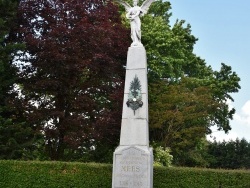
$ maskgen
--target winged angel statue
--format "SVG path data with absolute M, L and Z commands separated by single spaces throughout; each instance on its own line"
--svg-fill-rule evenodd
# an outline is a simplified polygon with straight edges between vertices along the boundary
M 145 0 L 140 7 L 136 4 L 138 4 L 138 0 L 133 0 L 133 7 L 132 7 L 126 2 L 122 0 L 114 0 L 124 6 L 126 10 L 126 18 L 129 19 L 131 27 L 131 36 L 133 43 L 132 42 L 131 46 L 142 46 L 141 39 L 141 23 L 140 16 L 144 16 L 147 12 L 150 6 L 155 0 Z

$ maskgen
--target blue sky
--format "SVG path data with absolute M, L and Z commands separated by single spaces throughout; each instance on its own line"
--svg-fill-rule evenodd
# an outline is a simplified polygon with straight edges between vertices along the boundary
M 220 141 L 233 139 L 234 141 L 237 137 L 241 139 L 243 137 L 250 142 L 250 0 L 236 0 L 238 1 L 228 0 L 170 0 L 172 7 L 172 11 L 171 24 L 173 24 L 177 19 L 184 20 L 192 26 L 192 34 L 199 39 L 195 46 L 194 53 L 204 59 L 208 65 L 211 65 L 214 70 L 219 70 L 222 62 L 232 67 L 232 70 L 236 72 L 241 79 L 240 83 L 241 87 L 240 91 L 232 95 L 235 101 L 229 104 L 236 109 L 236 114 L 234 115 L 234 119 L 231 123 L 232 130 L 227 135 L 223 132 L 218 132 L 215 128 L 211 139 L 215 138 Z

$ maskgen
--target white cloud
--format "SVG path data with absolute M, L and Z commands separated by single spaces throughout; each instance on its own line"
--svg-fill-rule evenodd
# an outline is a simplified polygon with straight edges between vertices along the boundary
M 240 112 L 235 114 L 235 120 L 239 121 L 246 126 L 250 127 L 250 100 L 249 100 L 242 106 L 244 107 L 242 107 Z M 250 132 L 249 133 L 250 135 Z
M 233 107 L 234 109 L 233 102 L 233 101 L 229 99 L 228 98 L 226 102 L 229 107 L 229 109 L 230 111 Z
M 207 137 L 208 141 L 209 140 L 217 139 L 215 140 L 220 141 L 226 140 L 225 141 L 231 140 L 235 140 L 237 138 L 241 139 L 244 138 L 249 141 L 250 141 L 250 100 L 248 100 L 241 108 L 240 110 L 237 110 L 233 120 L 230 123 L 232 129 L 230 130 L 228 134 L 225 134 L 224 131 L 218 131 L 217 132 L 216 127 L 212 127 L 212 135 Z M 232 108 L 233 107 L 233 103 L 231 101 L 227 101 L 229 108 Z
M 207 136 L 207 138 L 209 141 L 213 141 L 215 139 L 217 141 L 218 141 L 222 142 L 223 140 L 227 141 L 232 140 L 236 140 L 234 139 L 241 137 L 237 134 L 238 133 L 232 130 L 228 132 L 230 133 L 227 134 L 223 131 L 217 131 L 216 127 L 212 127 L 212 131 L 213 133 L 211 135 Z
M 242 111 L 245 115 L 250 116 L 250 100 L 248 100 L 244 105 L 242 108 Z

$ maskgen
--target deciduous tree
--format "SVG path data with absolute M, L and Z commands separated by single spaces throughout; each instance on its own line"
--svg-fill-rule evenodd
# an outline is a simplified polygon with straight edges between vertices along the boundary
M 185 154 L 194 152 L 196 147 L 200 144 L 202 138 L 204 138 L 207 132 L 209 121 L 209 115 L 220 106 L 213 98 L 210 90 L 206 87 L 197 85 L 191 78 L 184 78 L 178 82 L 180 83 L 172 84 L 168 84 L 163 81 L 156 83 L 150 87 L 150 92 L 155 97 L 150 99 L 149 111 L 150 115 L 151 131 L 151 140 L 160 143 L 165 147 L 171 147 L 173 154 L 175 163 L 182 165 L 187 165 L 188 156 Z
M 230 66 L 223 63 L 221 65 L 221 70 L 215 71 L 202 59 L 193 52 L 194 45 L 198 39 L 192 34 L 191 25 L 186 24 L 184 20 L 178 20 L 170 27 L 169 19 L 171 15 L 170 10 L 171 6 L 169 2 L 165 1 L 158 1 L 152 4 L 149 14 L 143 17 L 142 26 L 142 39 L 147 51 L 149 74 L 149 102 L 150 106 L 149 111 L 151 134 L 152 140 L 158 140 L 164 145 L 170 147 L 175 154 L 179 157 L 181 152 L 194 151 L 197 146 L 206 135 L 211 133 L 210 127 L 214 125 L 220 130 L 227 132 L 231 129 L 229 122 L 233 117 L 236 109 L 230 109 L 227 103 L 228 99 L 233 101 L 231 94 L 239 91 L 240 87 L 239 83 L 240 79 Z M 182 166 L 186 162 L 181 162 Z
M 23 40 L 27 45 L 27 55 L 22 58 L 23 63 L 22 70 L 20 74 L 23 85 L 22 94 L 25 95 L 27 116 L 30 123 L 40 128 L 45 137 L 46 150 L 52 160 L 65 159 L 65 153 L 72 154 L 76 152 L 86 152 L 90 146 L 94 146 L 103 140 L 102 144 L 109 143 L 112 147 L 119 137 L 119 133 L 121 113 L 116 113 L 121 111 L 122 98 L 120 94 L 123 89 L 124 71 L 124 67 L 126 56 L 126 52 L 128 45 L 129 31 L 122 26 L 117 7 L 108 0 L 101 1 L 97 0 L 23 0 L 20 7 L 20 15 L 22 18 L 20 34 Z

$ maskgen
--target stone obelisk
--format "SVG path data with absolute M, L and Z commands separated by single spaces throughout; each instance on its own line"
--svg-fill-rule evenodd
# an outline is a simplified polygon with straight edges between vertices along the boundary
M 134 5 L 133 7 L 121 0 L 116 0 L 126 7 L 127 12 L 126 17 L 130 20 L 131 26 L 131 37 L 133 42 L 128 50 L 127 59 L 125 84 L 124 93 L 124 97 L 122 118 L 120 139 L 120 143 L 114 152 L 113 163 L 112 188 L 153 188 L 153 155 L 152 148 L 149 147 L 148 109 L 148 93 L 147 70 L 147 61 L 145 47 L 141 44 L 140 21 L 140 14 L 146 11 L 150 5 L 154 0 L 146 0 L 141 7 L 137 6 L 137 0 L 134 0 Z

